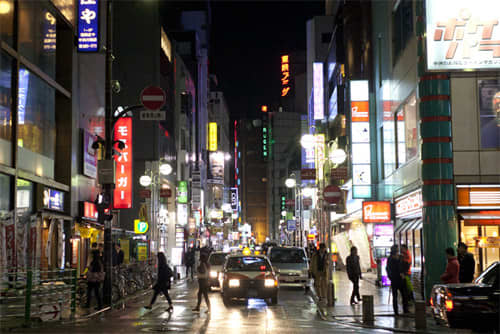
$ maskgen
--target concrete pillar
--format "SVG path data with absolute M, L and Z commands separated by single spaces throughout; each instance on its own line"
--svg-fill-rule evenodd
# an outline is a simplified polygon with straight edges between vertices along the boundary
M 425 262 L 424 266 L 425 274 L 425 298 L 429 297 L 432 286 L 440 281 L 440 276 L 446 268 L 445 248 L 456 246 L 457 238 L 457 225 L 454 204 L 453 163 L 450 93 L 450 82 L 448 73 L 432 73 L 426 72 L 426 59 L 424 49 L 425 19 L 424 0 L 416 3 L 417 9 L 418 73 L 419 77 L 418 94 L 419 99 L 420 129 L 422 141 L 421 154 L 422 164 L 423 227 L 423 241 Z

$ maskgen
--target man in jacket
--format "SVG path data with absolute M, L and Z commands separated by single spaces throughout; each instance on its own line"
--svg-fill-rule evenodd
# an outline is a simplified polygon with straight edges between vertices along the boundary
M 185 255 L 186 275 L 187 278 L 189 278 L 189 271 L 191 274 L 191 280 L 195 279 L 194 278 L 194 273 L 195 257 L 195 253 L 193 248 L 191 246 L 187 251 Z
M 391 246 L 391 251 L 390 256 L 387 263 L 386 269 L 388 276 L 391 281 L 391 287 L 393 303 L 393 308 L 395 315 L 399 315 L 398 306 L 398 290 L 402 296 L 403 304 L 403 312 L 408 314 L 408 303 L 407 290 L 405 286 L 404 279 L 406 273 L 406 269 L 403 261 L 398 253 L 398 245 Z
M 330 266 L 329 256 L 326 250 L 326 245 L 322 242 L 319 247 L 319 251 L 314 254 L 311 261 L 311 268 L 310 268 L 314 278 L 314 282 L 316 291 L 320 300 L 326 298 L 327 294 L 327 283 L 329 278 L 329 274 Z
M 346 268 L 349 280 L 353 283 L 353 288 L 350 300 L 351 305 L 356 304 L 362 300 L 359 293 L 359 280 L 362 279 L 362 276 L 357 249 L 357 247 L 352 246 L 350 254 L 346 259 Z M 357 298 L 357 301 L 354 299 Z
M 467 252 L 467 246 L 464 242 L 459 242 L 457 250 L 458 254 L 459 268 L 459 279 L 460 283 L 470 283 L 473 281 L 475 269 L 475 262 L 473 254 Z
M 459 274 L 460 266 L 456 256 L 455 257 L 455 252 L 453 248 L 450 247 L 445 250 L 448 262 L 446 268 L 445 272 L 442 274 L 440 278 L 442 282 L 446 284 L 453 283 L 459 283 Z

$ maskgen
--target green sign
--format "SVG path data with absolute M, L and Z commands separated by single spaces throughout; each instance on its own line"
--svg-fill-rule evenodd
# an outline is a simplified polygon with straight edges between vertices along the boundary
M 187 181 L 179 181 L 179 183 L 177 189 L 177 201 L 178 203 L 187 204 L 188 200 L 188 192 Z

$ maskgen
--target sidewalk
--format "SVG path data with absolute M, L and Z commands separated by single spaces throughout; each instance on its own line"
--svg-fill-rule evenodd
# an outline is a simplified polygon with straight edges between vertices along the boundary
M 363 275 L 364 279 L 360 281 L 360 295 L 373 295 L 375 322 L 369 326 L 362 323 L 362 304 L 350 305 L 350 298 L 352 290 L 352 285 L 347 276 L 346 272 L 340 271 L 333 272 L 332 280 L 334 284 L 336 301 L 334 307 L 328 307 L 324 301 L 319 302 L 316 296 L 313 297 L 317 304 L 320 315 L 323 320 L 343 323 L 368 328 L 391 330 L 395 332 L 416 333 L 470 333 L 470 330 L 462 330 L 452 329 L 442 326 L 436 324 L 430 313 L 430 308 L 427 309 L 427 329 L 418 331 L 415 327 L 414 310 L 413 306 L 410 306 L 410 314 L 405 316 L 395 316 L 392 307 L 392 296 L 390 296 L 390 287 L 377 287 L 375 284 L 376 277 L 372 274 L 368 273 Z

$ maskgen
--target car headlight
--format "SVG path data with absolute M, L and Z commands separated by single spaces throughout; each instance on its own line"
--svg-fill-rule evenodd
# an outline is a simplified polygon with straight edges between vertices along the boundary
M 210 273 L 210 277 L 213 278 L 217 278 L 218 276 L 218 272 L 216 271 L 211 271 Z
M 273 287 L 277 286 L 277 281 L 273 279 L 265 279 L 264 286 L 267 287 Z
M 240 286 L 240 282 L 239 279 L 230 279 L 229 282 L 229 287 L 238 287 Z

